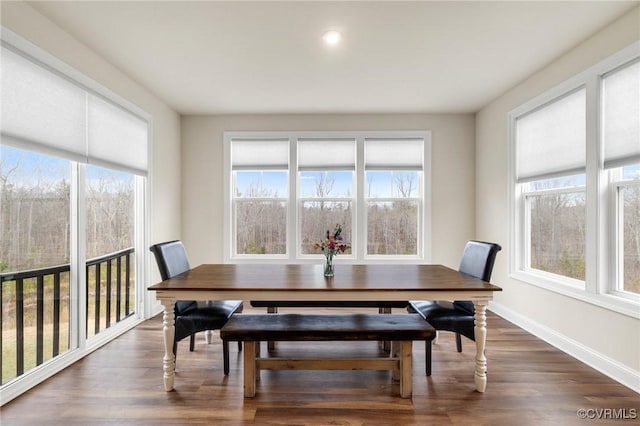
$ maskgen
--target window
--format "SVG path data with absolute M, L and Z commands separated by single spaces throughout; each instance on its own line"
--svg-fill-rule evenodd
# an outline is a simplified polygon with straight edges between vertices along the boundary
M 0 145 L 0 235 L 0 275 L 20 271 L 54 269 L 60 265 L 68 264 L 71 255 L 70 204 L 71 163 L 67 160 Z M 1 383 L 5 384 L 25 372 L 71 349 L 70 297 L 71 293 L 69 268 L 60 268 L 55 272 L 27 275 L 22 281 L 2 279 L 1 331 L 2 345 Z M 39 350 L 38 329 L 44 337 Z M 42 301 L 42 311 L 38 313 L 38 301 Z
M 510 112 L 512 214 L 511 230 L 513 253 L 511 265 L 512 274 L 515 278 L 638 317 L 640 301 L 640 60 L 637 43 Z
M 141 318 L 139 311 L 144 279 L 143 273 L 146 256 L 144 195 L 147 170 L 148 116 L 137 108 L 8 31 L 2 31 L 2 124 L 0 146 L 0 225 L 0 281 L 2 285 L 1 358 L 2 393 L 19 394 L 54 372 L 63 368 L 137 323 Z
M 234 240 L 233 256 L 250 255 L 286 255 L 288 195 L 288 140 L 235 140 L 232 147 L 233 193 L 232 197 Z
M 585 189 L 586 115 L 586 89 L 580 88 L 552 101 L 531 112 L 516 119 L 515 129 L 517 157 L 517 177 L 522 205 L 525 251 L 522 267 L 526 270 L 533 270 L 556 275 L 558 279 L 568 278 L 585 282 Z
M 378 255 L 419 256 L 419 239 L 422 195 L 421 188 L 424 152 L 423 140 L 417 139 L 408 139 L 391 141 L 383 139 L 365 139 L 365 164 L 367 221 L 367 255 Z
M 112 255 L 116 253 L 124 253 L 135 246 L 136 206 L 136 178 L 133 174 L 97 166 L 87 165 L 85 171 L 86 240 L 85 257 L 90 265 L 93 260 L 106 256 L 110 258 L 100 263 L 101 267 L 87 267 L 87 337 L 92 337 L 124 318 L 134 313 L 136 304 L 135 279 L 135 263 L 126 264 L 128 257 Z
M 299 139 L 297 144 L 298 152 L 298 169 L 300 246 L 299 255 L 317 254 L 313 247 L 314 243 L 319 241 L 328 229 L 333 230 L 334 224 L 341 224 L 343 230 L 342 234 L 346 241 L 353 242 L 353 216 L 355 203 L 354 178 L 356 159 L 356 139 L 326 139 Z M 344 253 L 352 255 L 352 247 Z
M 225 133 L 228 203 L 225 213 L 225 239 L 228 249 L 225 256 L 226 261 L 258 260 L 314 261 L 322 255 L 312 246 L 337 224 L 342 225 L 344 238 L 352 245 L 340 258 L 350 261 L 365 261 L 373 258 L 407 262 L 428 259 L 429 237 L 428 178 L 430 147 L 430 132 L 288 132 L 246 133 Z

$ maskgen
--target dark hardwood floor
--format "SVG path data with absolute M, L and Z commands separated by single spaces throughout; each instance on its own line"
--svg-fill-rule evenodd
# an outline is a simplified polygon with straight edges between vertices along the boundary
M 453 333 L 441 333 L 433 353 L 433 375 L 428 379 L 424 373 L 424 343 L 414 342 L 413 399 L 399 399 L 397 385 L 390 381 L 390 372 L 364 371 L 263 371 L 255 399 L 243 399 L 241 357 L 235 344 L 231 345 L 231 374 L 226 378 L 222 372 L 221 344 L 216 332 L 213 344 L 207 346 L 202 335 L 197 339 L 195 353 L 188 352 L 188 339 L 179 344 L 174 392 L 163 391 L 161 361 L 163 353 L 160 316 L 149 320 L 1 408 L 0 421 L 4 425 L 219 425 L 245 424 L 276 425 L 565 425 L 638 424 L 638 419 L 580 419 L 577 413 L 581 409 L 602 409 L 623 410 L 630 418 L 635 411 L 640 419 L 640 395 L 585 365 L 489 312 L 487 342 L 488 386 L 485 394 L 474 391 L 473 375 L 475 346 L 471 341 L 463 339 L 463 353 L 456 353 Z M 277 350 L 279 354 L 319 351 L 342 356 L 346 354 L 377 354 L 379 350 L 375 342 L 291 342 L 280 343 Z

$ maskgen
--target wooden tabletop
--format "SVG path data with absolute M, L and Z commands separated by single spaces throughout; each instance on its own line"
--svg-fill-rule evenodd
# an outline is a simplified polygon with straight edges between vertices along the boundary
M 441 265 L 401 265 L 383 264 L 353 265 L 341 264 L 335 265 L 335 276 L 331 278 L 324 278 L 322 264 L 203 264 L 173 278 L 151 286 L 147 289 L 157 291 L 201 291 L 205 290 L 224 291 L 256 291 L 261 290 L 291 292 L 302 291 L 306 292 L 375 291 L 443 291 L 450 292 L 461 291 L 487 292 L 502 291 L 499 287 Z

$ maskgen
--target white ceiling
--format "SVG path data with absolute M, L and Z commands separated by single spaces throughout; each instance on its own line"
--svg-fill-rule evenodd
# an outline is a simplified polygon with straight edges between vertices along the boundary
M 133 2 L 47 1 L 29 4 L 183 114 L 274 113 L 363 113 L 474 112 L 604 26 L 638 5 L 639 1 L 572 1 L 494 2 L 488 1 L 450 2 L 327 2 L 290 1 L 286 2 L 150 1 Z M 343 32 L 343 43 L 332 49 L 322 44 L 321 35 L 330 28 Z

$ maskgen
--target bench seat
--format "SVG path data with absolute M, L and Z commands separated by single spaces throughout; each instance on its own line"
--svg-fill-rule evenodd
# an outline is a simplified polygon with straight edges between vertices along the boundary
M 348 370 L 359 369 L 382 370 L 390 370 L 394 372 L 394 377 L 400 381 L 400 394 L 404 399 L 412 396 L 412 340 L 431 341 L 435 336 L 435 329 L 417 314 L 350 314 L 328 315 L 306 314 L 247 314 L 232 317 L 219 332 L 223 341 L 241 341 L 245 343 L 244 356 L 244 397 L 254 397 L 260 369 Z M 391 356 L 387 358 L 313 358 L 295 359 L 271 357 L 260 358 L 259 346 L 261 341 L 367 341 L 392 340 Z

